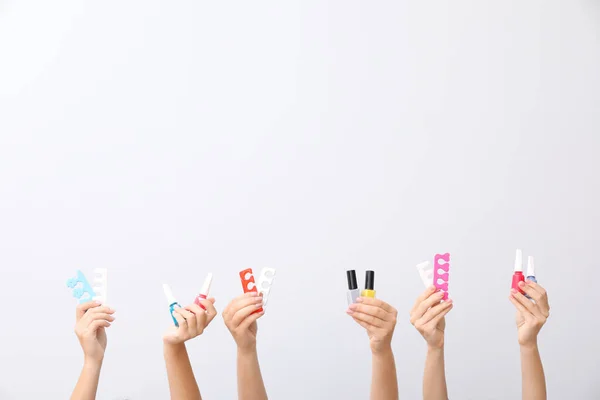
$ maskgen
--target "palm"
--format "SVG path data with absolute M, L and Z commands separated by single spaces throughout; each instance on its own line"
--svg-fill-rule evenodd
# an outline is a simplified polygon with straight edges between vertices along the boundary
M 445 319 L 446 318 L 442 318 L 436 326 L 430 332 L 426 332 L 425 337 L 427 343 L 431 346 L 437 347 L 441 347 L 444 343 Z
M 249 330 L 249 331 L 253 339 L 256 340 L 258 327 L 257 322 L 254 322 L 250 325 Z
M 518 331 L 518 339 L 519 343 L 524 344 L 522 343 L 527 343 L 536 337 L 536 333 L 532 323 L 534 320 L 528 317 L 519 311 L 516 311 L 516 323 Z
M 107 344 L 107 337 L 105 328 L 102 327 L 98 329 L 97 334 L 97 340 L 100 346 L 102 347 L 103 351 L 106 350 Z
M 103 357 L 105 350 L 107 346 L 107 337 L 106 332 L 104 328 L 99 328 L 94 335 L 90 335 L 84 338 L 82 343 L 85 353 L 90 355 L 94 357 Z

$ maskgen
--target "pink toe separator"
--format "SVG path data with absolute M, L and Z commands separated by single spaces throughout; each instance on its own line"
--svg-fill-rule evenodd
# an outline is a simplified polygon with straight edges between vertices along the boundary
M 449 252 L 444 254 L 436 254 L 434 258 L 434 281 L 433 283 L 436 288 L 444 292 L 443 300 L 448 300 L 448 287 L 450 264 L 450 256 Z M 439 273 L 441 269 L 444 273 Z M 444 261 L 444 263 L 440 263 L 440 261 Z

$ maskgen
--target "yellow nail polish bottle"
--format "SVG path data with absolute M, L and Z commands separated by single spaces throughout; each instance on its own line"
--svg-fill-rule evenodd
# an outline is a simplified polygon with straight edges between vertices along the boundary
M 365 288 L 361 293 L 361 297 L 366 297 L 375 298 L 376 292 L 374 289 L 374 271 L 366 271 Z

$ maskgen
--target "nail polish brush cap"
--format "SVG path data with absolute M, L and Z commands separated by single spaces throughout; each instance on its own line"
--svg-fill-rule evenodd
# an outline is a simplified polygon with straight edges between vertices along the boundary
M 530 256 L 528 258 L 527 271 L 527 275 L 528 277 L 531 276 L 535 277 L 535 270 L 534 261 L 534 257 Z
M 523 267 L 522 256 L 522 251 L 519 249 L 517 249 L 516 252 L 515 262 L 514 271 L 517 272 L 522 272 L 523 270 L 522 265 Z
M 369 271 L 366 271 L 365 288 L 367 290 L 374 290 L 374 276 L 375 278 L 374 271 L 367 270 Z
M 210 289 L 212 281 L 213 275 L 212 273 L 208 273 L 208 274 L 201 288 L 200 293 L 201 295 L 208 296 Z
M 173 304 L 177 303 L 177 301 L 173 295 L 170 286 L 167 284 L 163 284 L 163 290 L 167 299 L 169 306 Z
M 349 290 L 353 290 L 358 289 L 358 287 L 356 275 L 355 270 L 348 270 L 347 273 L 348 288 Z

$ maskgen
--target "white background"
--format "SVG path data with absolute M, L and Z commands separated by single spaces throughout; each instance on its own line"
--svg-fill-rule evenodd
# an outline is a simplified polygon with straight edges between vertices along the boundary
M 83 361 L 73 330 L 75 301 L 64 283 L 79 267 L 90 276 L 94 267 L 110 268 L 110 302 L 118 311 L 111 331 L 98 399 L 168 399 L 160 336 L 171 322 L 160 284 L 168 281 L 181 302 L 191 302 L 207 272 L 215 273 L 213 291 L 219 311 L 241 291 L 237 271 L 268 266 L 279 269 L 269 307 L 259 326 L 259 354 L 270 399 L 367 399 L 370 380 L 370 358 L 366 334 L 345 313 L 345 269 L 356 268 L 362 285 L 365 269 L 375 269 L 377 295 L 400 310 L 394 341 L 401 399 L 420 398 L 425 343 L 409 324 L 408 311 L 422 287 L 415 265 L 439 252 L 452 252 L 451 291 L 456 303 L 447 325 L 447 376 L 451 399 L 517 399 L 520 395 L 520 372 L 513 309 L 508 297 L 515 247 L 537 258 L 539 282 L 548 288 L 552 314 L 539 339 L 551 399 L 599 399 L 598 251 L 600 191 L 600 4 L 597 0 L 463 1 L 271 1 L 267 2 L 0 0 L 0 300 L 4 310 L 0 332 L 0 399 L 67 399 Z M 188 345 L 204 398 L 235 399 L 235 346 L 219 316 L 205 334 Z

